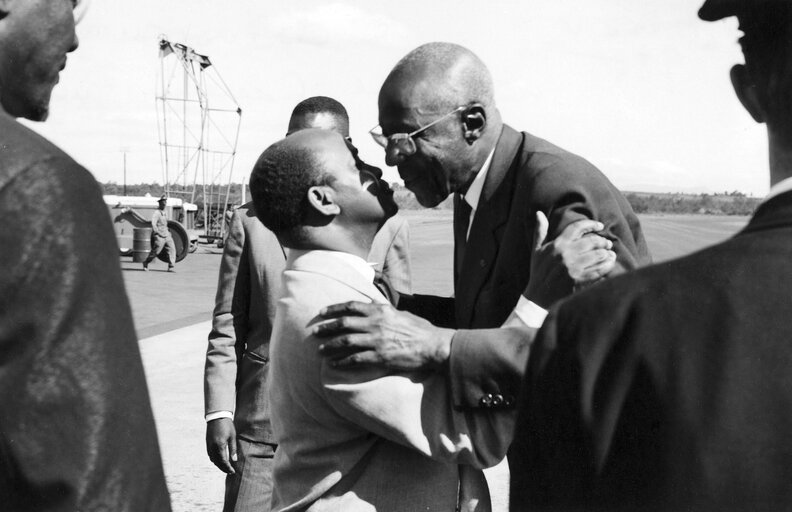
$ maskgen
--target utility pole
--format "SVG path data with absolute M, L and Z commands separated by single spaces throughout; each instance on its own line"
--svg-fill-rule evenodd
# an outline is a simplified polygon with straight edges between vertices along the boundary
M 126 155 L 128 154 L 124 150 L 123 155 L 123 195 L 126 196 L 127 194 L 127 189 L 126 185 L 127 181 L 126 177 L 127 175 Z

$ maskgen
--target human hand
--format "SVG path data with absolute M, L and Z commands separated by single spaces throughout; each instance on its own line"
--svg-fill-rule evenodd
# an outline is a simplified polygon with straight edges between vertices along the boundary
M 318 324 L 313 328 L 313 334 L 326 339 L 319 347 L 319 354 L 328 359 L 331 365 L 339 368 L 372 365 L 401 370 L 433 369 L 442 366 L 449 357 L 451 341 L 455 331 L 437 327 L 426 320 L 407 312 L 397 310 L 389 305 L 348 302 L 327 307 L 319 315 L 326 321 Z
M 235 428 L 233 422 L 230 418 L 219 418 L 207 422 L 206 440 L 207 452 L 211 461 L 222 471 L 228 474 L 236 473 L 230 461 L 237 462 L 237 445 Z
M 575 289 L 583 287 L 600 279 L 613 270 L 616 262 L 616 254 L 612 250 L 613 242 L 596 233 L 604 229 L 602 222 L 586 219 L 580 220 L 568 225 L 558 237 L 550 242 L 544 243 L 548 228 L 548 222 L 545 215 L 539 210 L 534 238 L 534 251 L 531 262 L 531 278 L 524 294 L 531 301 L 545 308 L 569 293 L 569 287 L 559 287 L 558 282 L 568 281 Z

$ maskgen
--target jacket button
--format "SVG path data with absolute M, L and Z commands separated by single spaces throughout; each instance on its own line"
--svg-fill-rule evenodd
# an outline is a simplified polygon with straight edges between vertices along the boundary
M 515 401 L 514 397 L 511 395 L 506 395 L 503 399 L 503 405 L 507 407 L 514 405 Z
M 487 394 L 483 396 L 482 396 L 479 403 L 482 407 L 486 407 L 487 408 L 491 407 L 493 399 L 493 395 L 491 394 Z
M 503 396 L 500 394 L 494 394 L 493 397 L 492 402 L 492 406 L 495 407 L 499 406 L 503 404 L 504 400 Z
M 486 267 L 486 261 L 483 259 L 481 259 L 479 263 L 480 267 L 482 268 Z

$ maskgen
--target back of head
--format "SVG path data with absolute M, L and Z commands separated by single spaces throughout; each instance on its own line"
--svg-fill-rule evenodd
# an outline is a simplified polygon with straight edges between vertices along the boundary
M 703 20 L 712 21 L 730 16 L 737 16 L 744 35 L 740 40 L 745 60 L 745 69 L 752 88 L 755 92 L 762 109 L 763 119 L 771 130 L 782 137 L 792 148 L 792 0 L 707 0 L 698 13 Z
M 494 107 L 494 88 L 491 74 L 481 59 L 471 51 L 457 44 L 444 42 L 432 42 L 420 46 L 410 52 L 398 62 L 386 79 L 380 92 L 380 108 L 387 102 L 395 100 L 403 107 L 419 108 L 426 111 L 437 111 L 478 102 L 487 107 Z M 420 96 L 420 104 L 415 104 Z
M 250 179 L 250 190 L 257 216 L 266 227 L 272 231 L 288 245 L 287 241 L 298 241 L 302 238 L 303 230 L 309 210 L 307 194 L 310 187 L 325 184 L 328 178 L 318 157 L 302 135 L 313 130 L 307 130 L 281 140 L 268 147 L 260 156 L 253 168 Z
M 349 137 L 349 118 L 345 107 L 335 99 L 324 96 L 316 96 L 305 99 L 296 105 L 291 115 L 286 135 L 291 135 L 297 131 L 310 128 L 317 128 L 333 130 L 345 137 Z

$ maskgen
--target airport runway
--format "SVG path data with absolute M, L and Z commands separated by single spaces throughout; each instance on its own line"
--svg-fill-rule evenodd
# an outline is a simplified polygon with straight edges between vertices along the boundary
M 166 273 L 167 264 L 157 261 L 151 264 L 149 272 L 143 272 L 141 264 L 122 257 L 121 265 L 134 316 L 155 417 L 164 466 L 174 512 L 220 511 L 222 507 L 224 475 L 212 465 L 205 453 L 203 409 L 203 367 L 221 251 L 215 247 L 204 246 L 177 265 L 175 273 Z M 415 292 L 443 295 L 451 294 L 452 231 L 450 211 L 406 212 L 411 226 L 411 243 Z M 642 216 L 641 221 L 656 262 L 684 254 L 726 238 L 741 228 L 747 219 L 742 217 L 669 216 Z M 503 464 L 487 472 L 493 496 L 493 510 L 499 512 L 508 510 L 508 468 Z

